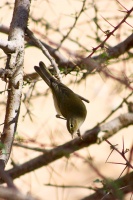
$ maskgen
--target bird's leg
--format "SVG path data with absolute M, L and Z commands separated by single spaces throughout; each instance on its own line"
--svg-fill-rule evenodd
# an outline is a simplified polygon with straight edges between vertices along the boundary
M 82 141 L 83 139 L 80 133 L 80 130 L 78 128 L 77 133 L 78 137 L 79 136 Z
M 58 114 L 56 114 L 56 118 L 59 118 L 65 120 L 67 119 L 63 117 Z

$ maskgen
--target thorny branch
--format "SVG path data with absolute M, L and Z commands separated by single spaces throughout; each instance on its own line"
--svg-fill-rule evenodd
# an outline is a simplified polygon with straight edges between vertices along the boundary
M 126 15 L 117 26 L 115 26 L 113 30 L 108 33 L 107 34 L 105 39 L 101 44 L 94 48 L 93 49 L 92 53 L 87 57 L 91 57 L 100 47 L 103 48 L 105 44 L 105 43 L 110 37 L 111 36 L 112 36 L 117 29 L 125 22 L 126 22 L 126 20 L 129 16 L 133 10 L 133 8 L 129 9 L 131 10 L 126 11 L 127 14 Z
M 86 159 L 83 155 L 76 153 L 74 153 L 75 156 L 83 160 L 83 162 L 87 163 L 96 173 L 99 177 L 98 181 L 96 181 L 96 183 L 100 181 L 103 187 L 91 186 L 73 185 L 65 185 L 49 184 L 51 183 L 45 184 L 47 186 L 61 188 L 78 188 L 90 190 L 94 191 L 94 194 L 84 198 L 82 199 L 86 200 L 84 199 L 88 200 L 95 199 L 99 200 L 99 198 L 107 199 L 109 200 L 113 200 L 119 198 L 121 192 L 123 195 L 131 192 L 132 192 L 133 183 L 132 178 L 133 174 L 132 172 L 128 174 L 128 172 L 125 176 L 121 177 L 121 175 L 118 179 L 114 179 L 116 180 L 106 178 L 105 176 L 100 173 L 98 167 L 94 166 L 92 162 L 87 157 Z M 123 148 L 122 152 L 118 151 L 119 154 L 123 156 L 126 152 L 125 148 L 124 150 Z M 115 145 L 113 145 L 109 142 L 110 146 L 111 144 L 112 149 L 116 149 L 117 152 L 117 150 L 115 147 Z M 129 165 L 130 157 L 128 161 Z M 132 148 L 131 150 L 131 155 L 132 153 Z M 120 193 L 119 192 L 116 191 L 120 191 Z M 106 141 L 108 141 L 107 139 Z M 132 166 L 131 167 L 132 169 Z
M 90 130 L 86 131 L 83 137 L 83 141 L 77 138 L 76 139 L 58 147 L 52 149 L 48 151 L 43 149 L 44 154 L 21 165 L 17 166 L 7 172 L 14 178 L 18 177 L 26 173 L 48 164 L 64 156 L 67 156 L 72 153 L 86 146 L 96 143 L 98 139 L 100 144 L 104 138 L 108 138 L 123 128 L 133 124 L 133 113 L 128 113 L 123 115 L 122 115 L 115 119 L 101 126 L 97 126 Z M 127 23 L 126 20 L 128 16 L 129 16 L 133 9 L 127 10 L 127 14 L 121 22 L 115 27 L 113 31 L 106 33 L 106 38 L 98 47 L 94 48 L 92 53 L 86 58 L 81 60 L 75 64 L 67 59 L 58 51 L 57 51 L 76 25 L 78 18 L 84 10 L 85 0 L 84 0 L 82 8 L 77 18 L 76 15 L 75 21 L 69 32 L 65 35 L 61 41 L 60 45 L 56 50 L 45 43 L 42 43 L 45 46 L 44 54 L 49 56 L 47 57 L 51 62 L 53 66 L 57 66 L 52 57 L 54 57 L 56 62 L 65 66 L 68 64 L 69 66 L 74 68 L 78 63 L 81 69 L 87 69 L 89 73 L 95 69 L 99 69 L 102 62 L 114 58 L 119 56 L 128 50 L 133 47 L 132 42 L 133 44 L 133 34 L 126 39 L 126 40 L 114 47 L 107 49 L 107 56 L 104 57 L 102 61 L 101 55 L 90 58 L 90 57 L 99 47 L 103 47 L 110 36 L 119 28 L 122 23 Z M 0 46 L 6 53 L 10 52 L 14 56 L 13 59 L 10 57 L 8 57 L 7 67 L 12 68 L 19 67 L 21 68 L 23 62 L 23 58 L 15 67 L 12 62 L 19 60 L 15 51 L 19 52 L 15 45 L 11 45 L 14 43 L 0 40 Z M 9 116 L 10 118 L 6 122 L 7 115 L 5 119 L 5 127 L 4 131 L 6 131 L 8 126 L 10 126 L 9 122 L 14 123 L 15 125 L 13 131 L 10 132 L 14 134 L 16 129 L 19 111 L 20 102 L 21 98 L 21 90 L 19 96 L 19 104 L 15 109 L 15 113 L 17 110 L 17 115 Z M 9 93 L 8 99 L 11 100 L 12 93 L 15 94 L 22 82 L 20 80 L 19 84 L 15 84 L 18 83 L 18 79 L 15 83 L 13 82 L 15 81 L 10 79 L 9 87 L 8 91 Z M 121 107 L 124 102 L 124 98 L 120 105 L 109 114 L 101 123 L 105 122 L 113 113 Z M 44 49 L 40 44 L 37 39 L 29 34 L 31 39 L 33 40 L 40 49 Z M 118 78 L 113 76 L 112 78 L 116 79 L 127 86 L 130 84 L 124 80 Z M 10 40 L 13 41 L 14 39 L 13 33 L 11 30 L 10 35 Z M 10 74 L 6 68 L 5 74 L 11 78 Z M 27 149 L 42 151 L 34 148 L 29 148 Z M 18 145 L 24 148 L 27 148 L 23 145 Z M 5 162 L 7 162 L 9 155 L 8 155 Z M 1 70 L 0 74 L 3 74 L 3 70 Z M 101 131 L 103 139 L 100 137 Z M 99 59 L 101 62 L 95 62 Z M 7 101 L 10 105 L 11 101 Z M 47 54 L 47 49 L 50 52 Z M 128 88 L 133 89 L 131 86 Z M 15 120 L 10 119 L 13 117 Z M 6 28 L 4 31 L 7 32 Z M 88 68 L 88 63 L 89 65 L 90 68 Z M 24 29 L 26 26 L 24 24 Z M 49 54 L 52 56 L 50 58 Z M 21 72 L 18 70 L 19 74 Z M 16 72 L 15 76 L 18 74 Z M 18 89 L 23 89 L 21 87 Z M 23 53 L 23 48 L 22 52 L 19 53 Z M 8 109 L 11 107 L 9 106 Z M 22 43 L 23 45 L 23 40 Z M 11 65 L 10 63 L 11 60 Z M 129 95 L 127 98 L 128 99 Z M 4 142 L 4 137 L 3 140 Z
M 85 6 L 86 0 L 83 0 L 83 3 L 80 11 L 76 17 L 75 16 L 75 20 L 72 26 L 69 30 L 67 34 L 64 36 L 60 42 L 60 43 L 56 50 L 60 50 L 59 49 L 65 40 L 66 39 L 67 39 L 71 32 L 74 28 L 75 27 L 78 20 L 80 16 L 84 11 L 85 10 Z
M 81 69 L 85 69 L 87 70 L 86 75 L 88 75 L 95 70 L 97 71 L 98 70 L 103 68 L 101 67 L 100 63 L 104 64 L 103 63 L 108 61 L 111 59 L 116 58 L 128 51 L 133 47 L 133 34 L 132 34 L 123 41 L 117 45 L 113 47 L 108 48 L 107 51 L 107 55 L 102 56 L 102 54 L 100 54 L 91 58 L 81 58 L 81 56 L 79 57 L 81 61 L 77 61 L 76 64 L 75 64 L 65 57 L 58 51 L 52 47 L 45 43 L 41 41 L 41 42 L 48 51 L 50 55 L 54 58 L 59 67 L 63 68 L 64 66 L 66 69 L 66 66 L 71 69 L 75 69 L 75 65 L 78 65 Z M 26 80 L 28 79 L 33 80 L 37 77 L 36 73 L 32 73 L 34 74 L 28 74 L 24 76 L 25 81 Z M 6 27 L 2 25 L 0 25 L 0 31 L 4 33 L 8 33 L 9 29 Z M 33 41 L 29 41 L 27 37 L 25 37 L 25 38 L 31 46 L 32 45 L 39 47 Z M 0 72 L 0 76 L 2 76 L 4 72 L 4 71 L 1 70 Z M 6 71 L 5 73 L 7 73 Z M 78 58 L 78 55 L 77 56 Z

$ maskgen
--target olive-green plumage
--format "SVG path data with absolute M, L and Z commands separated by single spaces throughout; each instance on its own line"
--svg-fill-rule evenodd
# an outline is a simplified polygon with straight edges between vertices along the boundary
M 35 70 L 47 84 L 51 89 L 52 90 L 55 107 L 58 114 L 58 115 L 62 115 L 67 121 L 67 128 L 69 132 L 70 132 L 72 136 L 76 131 L 79 136 L 80 136 L 79 128 L 80 128 L 86 117 L 87 111 L 85 106 L 81 99 L 85 99 L 76 94 L 70 89 L 68 87 L 61 83 L 56 79 L 55 79 L 46 67 L 43 62 L 39 62 L 39 67 L 35 66 Z

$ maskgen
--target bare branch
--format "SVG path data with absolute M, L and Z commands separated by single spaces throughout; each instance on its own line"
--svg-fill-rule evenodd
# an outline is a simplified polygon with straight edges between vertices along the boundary
M 133 48 L 133 34 L 130 35 L 130 36 L 125 39 L 125 40 L 113 47 L 108 48 L 107 51 L 107 55 L 102 56 L 102 54 L 95 56 L 91 58 L 85 57 L 87 58 L 80 58 L 82 57 L 77 55 L 80 59 L 80 61 L 77 61 L 77 65 L 83 69 L 87 69 L 87 73 L 89 73 L 89 74 L 94 70 L 99 70 L 101 67 L 100 63 L 103 63 L 111 59 L 116 58 L 128 51 L 132 48 Z M 59 67 L 67 67 L 65 66 L 72 68 L 70 69 L 75 68 L 75 64 L 65 57 L 58 51 L 52 47 L 45 43 L 41 41 L 41 42 L 48 51 L 50 55 L 54 58 L 57 63 L 58 63 Z M 0 27 L 0 31 L 4 33 L 8 33 L 9 29 L 8 28 L 2 25 Z M 38 47 L 38 45 L 37 45 L 31 41 L 26 37 L 25 36 L 26 42 L 27 40 L 29 44 Z M 97 61 L 99 62 L 96 62 Z
M 0 198 L 4 199 L 13 200 L 37 200 L 37 199 L 32 197 L 29 195 L 25 195 L 21 193 L 18 191 L 11 189 L 3 187 L 0 187 Z
M 133 34 L 132 34 L 123 41 L 117 45 L 113 47 L 111 47 L 108 49 L 107 50 L 107 56 L 104 57 L 102 61 L 101 59 L 101 62 L 104 61 L 105 61 L 109 59 L 116 58 L 125 53 L 126 51 L 127 53 L 129 49 L 133 48 Z
M 12 78 L 10 77 L 14 74 L 13 73 L 10 69 L 6 69 L 0 68 L 0 78 L 4 78 L 3 79 L 6 77 L 7 78 Z
M 106 77 L 110 78 L 119 82 L 124 85 L 131 90 L 133 90 L 133 88 L 130 83 L 130 82 L 126 76 L 125 78 L 125 76 L 121 78 L 122 77 L 115 76 L 103 69 L 104 70 L 101 70 Z
M 114 186 L 117 186 L 118 190 L 116 191 L 120 190 L 119 191 L 124 194 L 129 194 L 127 193 L 132 192 L 133 184 L 133 172 L 129 173 L 131 174 L 127 174 L 121 178 L 113 181 L 112 179 L 112 187 L 114 183 Z M 97 188 L 95 193 L 86 197 L 85 197 L 80 200 L 95 200 L 93 199 L 97 200 L 102 199 L 110 200 L 114 200 L 114 198 L 113 194 L 107 192 L 107 189 L 105 194 L 105 190 L 106 188 L 104 187 L 99 189 Z
M 58 45 L 57 50 L 59 50 L 59 49 L 65 40 L 66 39 L 67 39 L 71 32 L 74 28 L 75 27 L 78 20 L 81 14 L 84 12 L 86 0 L 83 0 L 83 3 L 80 11 L 76 17 L 75 16 L 75 20 L 72 26 L 68 32 L 62 39 L 60 42 L 59 47 Z
M 121 3 L 117 0 L 116 0 L 119 5 L 120 3 L 121 7 L 122 7 L 128 12 L 127 8 L 126 7 L 121 4 L 123 3 Z
M 57 65 L 53 58 L 51 56 L 48 51 L 42 44 L 40 41 L 40 40 L 37 39 L 31 31 L 27 28 L 26 32 L 30 39 L 32 39 L 33 42 L 41 49 L 44 54 L 49 60 L 50 61 L 52 66 L 55 70 L 57 74 L 58 79 L 61 81 L 61 79 L 60 70 L 59 70 Z
M 94 53 L 95 52 L 101 47 L 102 49 L 104 47 L 105 43 L 110 37 L 111 36 L 112 36 L 117 29 L 124 23 L 129 16 L 133 10 L 133 8 L 130 9 L 130 10 L 126 12 L 127 14 L 126 15 L 121 21 L 111 32 L 107 33 L 107 35 L 105 39 L 101 44 L 94 48 L 93 49 L 92 53 L 87 57 L 91 57 Z
M 102 120 L 99 124 L 100 124 L 104 123 L 108 118 L 109 120 L 109 116 L 110 117 L 120 108 L 121 108 L 124 103 L 127 102 L 128 98 L 133 94 L 133 90 L 132 92 L 128 94 L 126 98 L 124 98 L 120 104 L 108 114 L 105 118 L 105 119 Z
M 13 189 L 17 191 L 18 191 L 16 187 L 13 182 L 13 181 L 9 175 L 10 174 L 7 174 L 4 170 L 4 166 L 5 168 L 3 160 L 0 160 L 0 179 L 1 179 L 6 183 L 8 187 Z
M 106 139 L 112 136 L 117 132 L 123 128 L 133 124 L 132 117 L 133 117 L 133 113 L 126 113 L 128 114 L 123 114 L 109 122 L 102 125 L 100 129 L 101 131 L 99 135 L 100 138 L 102 132 L 102 134 L 103 134 L 101 138 L 102 139 Z
M 14 7 L 13 17 L 10 28 L 0 25 L 0 31 L 4 33 L 8 34 L 8 41 L 4 40 L 0 40 L 0 47 L 7 55 L 6 69 L 0 69 L 0 77 L 7 82 L 7 87 L 0 90 L 2 95 L 5 90 L 8 95 L 6 105 L 6 112 L 3 131 L 1 134 L 0 149 L 0 183 L 6 183 L 10 190 L 0 189 L 0 198 L 8 199 L 33 200 L 33 198 L 22 194 L 18 191 L 12 180 L 25 174 L 54 162 L 64 157 L 67 159 L 72 153 L 77 159 L 81 157 L 83 163 L 87 163 L 102 180 L 103 189 L 94 188 L 93 192 L 96 193 L 88 198 L 92 199 L 111 199 L 111 191 L 114 196 L 112 199 L 118 195 L 113 192 L 120 189 L 123 193 L 123 197 L 128 192 L 132 191 L 133 185 L 132 173 L 125 179 L 123 183 L 106 178 L 92 162 L 89 164 L 91 156 L 83 155 L 76 151 L 97 143 L 101 143 L 115 134 L 119 131 L 125 128 L 126 133 L 126 127 L 133 125 L 133 103 L 126 100 L 133 94 L 131 93 L 114 109 L 110 113 L 104 120 L 94 126 L 91 130 L 87 130 L 82 137 L 84 139 L 76 138 L 59 146 L 51 135 L 51 145 L 39 142 L 36 137 L 24 141 L 20 137 L 18 140 L 17 148 L 25 148 L 25 151 L 38 151 L 39 156 L 22 162 L 18 166 L 14 161 L 12 169 L 5 171 L 4 168 L 9 158 L 14 138 L 16 132 L 21 102 L 23 103 L 30 118 L 32 113 L 30 109 L 33 98 L 43 95 L 42 90 L 36 91 L 34 87 L 38 77 L 36 73 L 24 76 L 23 72 L 24 50 L 24 40 L 28 42 L 28 46 L 33 45 L 40 49 L 49 60 L 57 74 L 60 80 L 60 69 L 65 75 L 73 71 L 78 72 L 72 74 L 77 75 L 77 83 L 91 73 L 102 72 L 108 79 L 111 78 L 114 82 L 119 80 L 120 85 L 133 91 L 131 65 L 127 65 L 126 60 L 132 59 L 132 51 L 128 51 L 133 47 L 133 34 L 128 32 L 132 30 L 121 30 L 123 24 L 131 29 L 129 18 L 133 8 L 127 9 L 117 0 L 114 1 L 123 7 L 123 17 L 116 15 L 108 15 L 108 9 L 105 14 L 104 21 L 108 22 L 107 26 L 111 26 L 111 30 L 106 29 L 102 22 L 99 19 L 99 14 L 103 9 L 99 11 L 100 5 L 93 0 L 88 3 L 86 0 L 82 0 L 81 5 L 76 3 L 70 5 L 72 9 L 67 11 L 75 10 L 74 19 L 71 27 L 69 21 L 64 12 L 60 15 L 56 9 L 56 14 L 52 15 L 50 19 L 44 15 L 41 17 L 39 12 L 39 18 L 35 14 L 33 5 L 30 15 L 34 15 L 31 26 L 35 28 L 33 33 L 28 29 L 26 28 L 29 15 L 30 0 L 15 0 L 13 4 L 4 0 L 4 5 L 11 9 Z M 125 104 L 127 104 L 128 113 L 123 114 L 114 119 L 109 122 L 109 117 Z M 120 65 L 117 65 L 120 69 L 116 69 L 116 65 L 112 66 L 117 70 L 111 71 L 105 69 L 106 65 L 114 64 L 114 61 L 106 62 L 112 59 L 116 58 L 125 53 L 121 58 L 114 60 Z M 116 164 L 124 164 L 125 170 L 129 166 L 131 168 L 132 154 L 131 152 L 129 159 L 125 159 L 126 163 L 119 161 Z M 109 39 L 117 32 L 115 39 L 118 41 L 116 46 L 108 46 Z M 117 151 L 115 146 L 111 145 L 112 150 L 116 150 L 124 159 L 125 154 L 128 150 L 124 146 L 124 140 L 122 151 Z M 62 52 L 64 51 L 68 56 L 65 57 L 59 50 L 65 40 L 69 42 L 67 46 L 62 47 Z M 123 41 L 120 39 L 129 33 L 132 34 Z M 43 38 L 44 42 L 37 39 L 34 35 L 34 33 L 38 34 L 39 38 Z M 25 87 L 23 101 L 21 100 L 22 92 L 22 87 Z M 91 51 L 90 47 L 94 41 L 97 47 L 95 47 Z M 73 30 L 76 33 L 69 38 Z M 88 57 L 84 58 L 84 53 L 88 53 Z M 120 188 L 116 185 L 112 185 L 113 183 L 120 184 Z M 83 73 L 82 77 L 78 76 L 79 72 Z M 51 185 L 55 186 L 64 188 L 64 186 L 58 185 Z M 82 188 L 93 189 L 87 186 Z M 43 30 L 42 35 L 38 30 Z M 88 26 L 92 30 L 88 32 Z M 59 41 L 53 41 L 55 37 Z M 75 45 L 69 48 L 71 43 Z M 76 12 L 80 5 L 82 7 Z M 41 148 L 34 147 L 35 144 Z M 29 147 L 29 143 L 34 145 Z M 66 34 L 63 34 L 67 28 Z M 33 83 L 29 82 L 34 79 Z M 26 84 L 23 80 L 27 80 Z M 53 169 L 55 173 L 57 169 Z M 105 122 L 108 118 L 108 123 Z M 63 25 L 63 18 L 65 20 Z M 77 20 L 81 17 L 80 21 Z M 3 59 L 1 55 L 0 59 Z M 53 73 L 53 69 L 50 71 Z M 75 186 L 70 186 L 70 188 Z
M 16 43 L 13 41 L 7 41 L 0 39 L 0 47 L 6 54 L 10 53 L 14 53 L 16 49 Z
M 8 92 L 8 96 L 6 109 L 6 113 L 3 132 L 1 136 L 1 143 L 3 144 L 1 153 L 0 158 L 6 164 L 9 158 L 15 133 L 16 131 L 19 113 L 20 108 L 22 91 L 23 79 L 23 70 L 24 50 L 24 35 L 25 29 L 27 25 L 29 11 L 30 1 L 28 0 L 16 0 L 15 3 L 14 12 L 9 33 L 9 41 L 17 42 L 17 47 L 15 53 L 11 54 L 8 55 L 8 57 L 7 61 L 6 68 L 11 70 L 13 73 L 12 77 L 9 78 Z
M 6 26 L 2 24 L 0 24 L 0 32 L 3 33 L 8 34 L 9 32 L 9 27 Z
M 121 115 L 113 120 L 99 127 L 99 126 L 93 128 L 93 129 L 86 131 L 82 137 L 83 139 L 77 138 L 71 141 L 57 147 L 50 150 L 46 150 L 46 151 L 44 154 L 37 157 L 21 165 L 14 167 L 14 168 L 7 171 L 13 179 L 39 168 L 43 166 L 45 166 L 56 160 L 61 158 L 65 156 L 65 157 L 78 150 L 91 145 L 97 142 L 97 140 L 100 144 L 106 137 L 106 139 L 110 137 L 116 133 L 120 130 L 133 124 L 133 113 L 128 113 Z

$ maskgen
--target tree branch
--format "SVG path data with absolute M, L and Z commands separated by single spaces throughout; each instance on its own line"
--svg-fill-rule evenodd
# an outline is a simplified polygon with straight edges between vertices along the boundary
M 89 73 L 89 74 L 94 70 L 99 70 L 101 67 L 100 63 L 103 63 L 111 59 L 116 58 L 120 56 L 126 52 L 128 52 L 132 47 L 133 49 L 133 34 L 130 35 L 130 36 L 125 39 L 125 40 L 113 47 L 110 47 L 107 51 L 107 55 L 102 56 L 102 54 L 95 56 L 91 58 L 90 57 L 82 58 L 79 55 L 80 61 L 77 61 L 77 65 L 83 69 L 87 69 L 87 73 Z M 71 68 L 71 69 L 75 68 L 75 64 L 65 57 L 58 51 L 56 49 L 41 41 L 41 42 L 48 51 L 49 53 L 55 60 L 61 68 L 66 66 Z M 7 34 L 9 30 L 8 27 L 4 26 L 5 25 L 0 25 L 0 32 Z M 29 40 L 26 36 L 25 39 L 31 45 L 38 47 L 33 41 L 29 41 Z M 77 56 L 78 58 L 78 55 Z
M 38 48 L 40 48 L 46 57 L 48 58 L 51 63 L 51 64 L 55 71 L 58 79 L 61 81 L 61 79 L 60 70 L 59 70 L 57 65 L 53 58 L 49 53 L 48 51 L 43 45 L 40 40 L 37 39 L 31 31 L 27 28 L 26 32 L 29 38 L 36 44 Z
M 120 130 L 133 124 L 133 113 L 128 113 L 121 115 L 113 120 L 99 127 L 100 126 L 95 127 L 92 129 L 85 132 L 83 136 L 82 135 L 83 140 L 79 139 L 81 138 L 76 138 L 73 140 L 57 147 L 50 150 L 46 150 L 43 155 L 41 155 L 33 159 L 11 169 L 7 171 L 12 178 L 14 179 L 20 176 L 37 169 L 43 166 L 45 166 L 65 156 L 66 157 L 70 155 L 72 153 L 83 148 L 91 145 L 98 142 L 101 143 L 106 137 L 106 139 L 110 137 L 116 133 Z
M 16 49 L 16 43 L 15 43 L 12 41 L 7 41 L 0 39 L 0 47 L 6 54 L 10 53 L 14 53 Z
M 119 189 L 120 194 L 123 194 L 124 195 L 130 192 L 132 192 L 133 188 L 133 172 L 129 173 L 131 174 L 127 174 L 121 178 L 113 181 L 112 179 L 112 186 L 114 185 L 114 187 L 117 186 L 118 191 Z M 95 200 L 93 199 L 97 200 L 101 199 L 110 200 L 115 200 L 115 196 L 114 198 L 115 194 L 111 194 L 111 192 L 108 192 L 105 187 L 104 187 L 100 189 L 96 189 L 96 192 L 93 194 L 83 198 L 80 200 Z M 117 200 L 119 198 L 117 197 L 116 197 Z M 106 190 L 106 194 L 105 192 Z M 113 183 L 114 181 L 114 184 Z
M 4 126 L 3 132 L 1 136 L 1 144 L 3 144 L 2 149 L 0 156 L 0 159 L 4 161 L 5 165 L 6 164 L 9 158 L 15 133 L 16 131 L 19 113 L 20 108 L 22 91 L 23 79 L 23 70 L 24 50 L 24 35 L 27 24 L 30 5 L 30 1 L 28 0 L 16 0 L 15 3 L 14 11 L 10 29 L 9 34 L 9 41 L 16 43 L 16 49 L 15 53 L 9 54 L 8 57 L 6 65 L 6 69 L 10 69 L 13 73 L 12 77 L 9 78 L 8 91 L 8 95 L 6 108 L 6 112 Z
M 91 57 L 100 47 L 103 48 L 105 44 L 105 43 L 110 37 L 111 36 L 112 36 L 117 29 L 125 22 L 127 21 L 125 20 L 129 17 L 133 10 L 133 6 L 131 9 L 126 11 L 126 15 L 125 16 L 119 23 L 118 25 L 117 23 L 117 27 L 116 25 L 113 30 L 110 32 L 106 34 L 106 33 L 105 31 L 106 36 L 105 40 L 101 41 L 103 42 L 96 47 L 94 48 L 93 49 L 92 53 L 87 57 Z
M 3 187 L 0 187 L 0 198 L 8 200 L 37 200 L 37 199 L 32 197 L 29 195 L 25 195 L 18 191 L 11 189 Z

